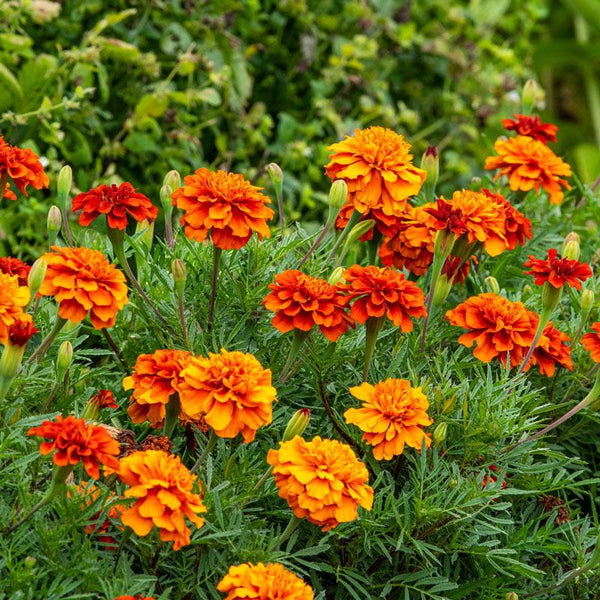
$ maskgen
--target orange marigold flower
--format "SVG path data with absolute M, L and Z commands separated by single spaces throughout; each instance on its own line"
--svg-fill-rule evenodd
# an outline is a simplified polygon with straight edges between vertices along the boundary
M 6 184 L 10 178 L 23 195 L 28 196 L 26 189 L 29 185 L 38 190 L 49 187 L 49 180 L 38 157 L 32 150 L 11 145 L 5 142 L 3 136 L 0 136 L 0 190 L 5 198 L 12 199 L 17 199 L 13 192 L 8 191 Z
M 152 221 L 157 218 L 158 210 L 152 203 L 150 199 L 133 187 L 132 183 L 124 182 L 119 185 L 113 184 L 109 186 L 104 184 L 74 197 L 72 203 L 72 212 L 82 210 L 79 220 L 80 225 L 88 226 L 97 218 L 102 215 L 106 215 L 108 228 L 123 230 L 127 228 L 128 215 L 138 222 L 145 220 Z
M 275 282 L 268 286 L 271 291 L 262 302 L 268 310 L 276 312 L 271 324 L 283 334 L 296 329 L 309 332 L 315 324 L 328 339 L 334 342 L 353 325 L 353 320 L 346 312 L 345 307 L 347 300 L 340 289 L 319 278 L 314 278 L 297 270 L 288 270 L 275 276 Z
M 17 275 L 11 275 L 0 272 L 0 343 L 7 344 L 10 326 L 18 322 L 31 322 L 31 316 L 24 312 L 24 308 L 28 305 L 30 298 L 29 288 L 20 286 Z
M 254 356 L 237 351 L 231 352 L 222 349 L 220 354 L 209 353 L 208 358 L 201 357 L 192 358 L 181 374 L 182 381 L 178 387 L 183 412 L 191 416 L 201 415 L 219 437 L 232 438 L 241 433 L 245 444 L 253 441 L 257 431 L 261 426 L 270 424 L 272 420 L 272 404 L 276 399 L 276 390 L 271 383 L 271 371 L 264 368 Z
M 594 362 L 600 362 L 600 322 L 596 322 L 591 325 L 593 332 L 589 332 L 582 336 L 581 341 L 583 346 L 590 354 L 590 356 Z
M 191 530 L 186 524 L 184 516 L 200 529 L 205 521 L 198 515 L 207 511 L 203 503 L 202 491 L 198 494 L 192 492 L 196 478 L 183 464 L 177 456 L 158 450 L 145 450 L 132 453 L 120 461 L 118 475 L 122 482 L 130 487 L 124 493 L 125 498 L 136 498 L 136 503 L 121 514 L 121 519 L 124 525 L 131 527 L 138 536 L 147 536 L 154 526 L 159 527 L 161 541 L 174 541 L 173 549 L 177 550 L 190 543 Z
M 373 234 L 376 229 L 382 236 L 389 237 L 393 236 L 399 228 L 401 216 L 404 214 L 404 210 L 398 214 L 390 215 L 385 215 L 381 209 L 370 209 L 361 215 L 359 222 L 370 220 L 374 220 L 374 226 L 359 238 L 361 242 L 369 241 L 373 238 Z M 342 230 L 346 227 L 355 209 L 353 203 L 346 203 L 340 210 L 336 219 L 335 225 L 337 229 Z M 408 203 L 405 208 L 408 208 Z
M 28 277 L 31 267 L 19 259 L 12 257 L 0 257 L 0 272 L 10 275 L 16 275 L 20 286 L 27 287 L 28 283 Z
M 534 276 L 535 284 L 540 286 L 547 282 L 555 288 L 561 288 L 566 284 L 578 290 L 581 290 L 581 283 L 592 276 L 592 272 L 589 264 L 566 258 L 559 258 L 556 249 L 548 249 L 548 256 L 546 260 L 536 258 L 532 255 L 529 256 L 529 260 L 525 262 L 524 267 L 531 267 L 531 271 L 525 272 Z
M 106 408 L 118 408 L 115 399 L 113 392 L 107 389 L 101 389 L 95 394 L 90 398 L 90 402 L 94 403 L 99 409 Z
M 364 432 L 362 440 L 373 446 L 373 456 L 378 460 L 388 460 L 403 453 L 406 445 L 421 451 L 423 440 L 428 448 L 431 443 L 430 435 L 423 432 L 423 427 L 433 424 L 427 413 L 430 404 L 421 387 L 413 388 L 407 380 L 389 378 L 374 385 L 365 382 L 358 386 L 350 388 L 350 393 L 364 404 L 361 408 L 351 408 L 344 413 L 345 421 L 357 426 Z
M 418 194 L 426 176 L 425 171 L 412 165 L 413 156 L 410 152 L 411 147 L 403 136 L 385 128 L 376 126 L 361 130 L 355 130 L 353 137 L 347 136 L 345 140 L 329 146 L 328 150 L 332 151 L 329 164 L 324 169 L 331 180 L 342 179 L 348 184 L 348 199 L 359 213 L 364 213 L 369 209 L 380 209 L 384 215 L 398 215 L 404 210 L 408 197 Z
M 386 316 L 404 332 L 410 332 L 413 328 L 412 318 L 425 317 L 427 313 L 425 306 L 425 296 L 421 289 L 414 283 L 406 280 L 405 275 L 389 267 L 382 268 L 374 266 L 363 267 L 359 265 L 354 265 L 344 272 L 343 276 L 347 283 L 339 285 L 352 303 L 350 314 L 358 323 L 363 324 L 371 317 L 377 318 Z
M 505 235 L 507 248 L 512 251 L 518 245 L 524 246 L 526 239 L 531 239 L 532 235 L 530 220 L 508 202 L 502 195 L 487 189 L 482 189 L 481 192 L 483 193 L 505 211 Z
M 189 352 L 180 350 L 162 350 L 157 350 L 152 354 L 143 354 L 138 357 L 134 366 L 132 375 L 123 379 L 123 386 L 125 390 L 133 390 L 128 413 L 134 423 L 141 423 L 148 420 L 155 428 L 162 427 L 166 415 L 166 407 L 173 394 L 177 393 L 178 386 L 182 382 L 181 373 L 192 357 Z
M 314 593 L 311 587 L 305 584 L 303 580 L 277 563 L 267 564 L 260 563 L 256 564 L 246 563 L 230 567 L 228 573 L 217 585 L 217 589 L 221 592 L 227 594 L 225 600 L 313 600 Z
M 115 600 L 155 600 L 155 598 L 153 597 L 147 597 L 140 595 L 142 594 L 138 594 L 134 596 L 128 595 L 124 595 L 116 597 Z
M 273 468 L 273 473 L 280 497 L 285 498 L 294 514 L 300 518 L 305 518 L 321 527 L 323 531 L 327 531 L 344 522 L 349 522 L 357 519 L 359 506 L 371 511 L 373 500 L 373 490 L 368 484 L 368 471 L 365 465 L 359 461 L 350 447 L 336 440 L 322 439 L 319 435 L 309 442 L 296 435 L 292 440 L 280 443 L 279 449 L 270 449 L 267 455 L 267 461 Z
M 25 347 L 32 336 L 36 334 L 39 330 L 34 326 L 29 315 L 24 316 L 30 318 L 19 320 L 11 324 L 8 329 L 8 343 L 14 346 Z
M 564 195 L 562 188 L 572 189 L 564 178 L 572 175 L 571 167 L 543 143 L 531 137 L 520 135 L 506 140 L 498 139 L 494 146 L 498 156 L 486 157 L 485 168 L 491 170 L 500 169 L 495 179 L 503 175 L 508 176 L 510 189 L 514 191 L 521 190 L 527 192 L 534 188 L 538 194 L 541 187 L 548 193 L 551 204 L 559 204 L 563 201 Z
M 52 252 L 46 253 L 43 257 L 48 266 L 45 278 L 39 292 L 45 296 L 54 296 L 59 305 L 59 317 L 77 323 L 83 320 L 89 312 L 92 324 L 95 329 L 113 327 L 117 312 L 128 303 L 126 281 L 124 275 L 99 251 L 86 248 L 73 248 L 52 246 Z
M 271 237 L 267 223 L 274 215 L 274 211 L 266 205 L 271 203 L 269 198 L 260 192 L 261 188 L 252 185 L 241 175 L 223 171 L 212 172 L 204 168 L 200 168 L 192 175 L 184 177 L 184 186 L 174 191 L 172 195 L 173 204 L 185 212 L 180 223 L 185 226 L 185 232 L 188 237 L 200 242 L 205 240 L 210 231 L 212 244 L 221 249 L 239 249 L 247 243 L 255 230 L 260 239 Z
M 84 420 L 69 416 L 65 418 L 59 414 L 54 421 L 45 421 L 39 426 L 28 429 L 27 435 L 42 437 L 49 441 L 43 442 L 40 447 L 40 454 L 47 455 L 54 452 L 53 463 L 61 467 L 78 464 L 82 462 L 88 475 L 94 479 L 99 479 L 99 463 L 111 469 L 118 468 L 119 464 L 117 457 L 120 451 L 120 445 L 108 432 L 104 427 L 86 423 Z
M 508 118 L 503 120 L 502 124 L 505 129 L 510 131 L 514 131 L 521 136 L 528 136 L 539 141 L 544 143 L 557 141 L 556 136 L 558 129 L 556 125 L 549 123 L 543 123 L 538 115 L 530 116 L 515 114 L 515 119 Z
M 484 293 L 477 296 L 472 297 L 446 313 L 446 317 L 450 324 L 470 330 L 459 337 L 458 342 L 469 348 L 476 342 L 475 356 L 483 362 L 489 362 L 496 357 L 504 366 L 510 356 L 511 367 L 521 363 L 533 337 L 533 333 L 530 314 L 522 302 L 514 302 L 493 293 Z
M 524 371 L 528 371 L 531 365 L 538 365 L 540 373 L 548 377 L 552 377 L 555 373 L 557 363 L 571 371 L 573 367 L 571 356 L 571 348 L 565 343 L 570 340 L 568 335 L 560 331 L 549 322 L 544 329 L 543 333 L 534 351 L 531 359 L 524 369 Z M 532 313 L 532 332 L 535 332 L 540 318 L 536 313 Z

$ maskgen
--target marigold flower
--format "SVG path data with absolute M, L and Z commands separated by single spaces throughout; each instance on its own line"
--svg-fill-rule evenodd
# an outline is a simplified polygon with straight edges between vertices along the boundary
M 536 285 L 543 285 L 546 281 L 555 288 L 561 288 L 566 284 L 578 290 L 581 290 L 581 283 L 593 275 L 589 264 L 577 261 L 558 257 L 557 249 L 548 249 L 548 256 L 546 260 L 536 258 L 532 255 L 529 256 L 529 260 L 525 262 L 525 267 L 530 267 L 532 270 L 525 273 L 533 275 Z
M 362 440 L 373 446 L 373 456 L 378 460 L 389 460 L 398 455 L 402 454 L 406 445 L 421 451 L 423 440 L 428 448 L 431 443 L 431 436 L 423 431 L 423 427 L 433 424 L 427 413 L 430 404 L 421 387 L 413 388 L 407 380 L 389 378 L 374 385 L 365 382 L 358 386 L 350 388 L 350 393 L 364 404 L 361 408 L 351 408 L 344 413 L 345 421 L 357 426 L 364 432 Z
M 529 116 L 518 114 L 514 114 L 515 119 L 505 118 L 502 122 L 503 127 L 507 130 L 514 131 L 521 136 L 528 136 L 543 143 L 552 142 L 557 142 L 556 135 L 558 128 L 556 125 L 549 123 L 543 123 L 538 115 Z
M 304 583 L 302 579 L 286 569 L 280 563 L 262 564 L 243 563 L 239 565 L 230 567 L 228 573 L 217 585 L 217 590 L 227 594 L 225 600 L 313 600 L 314 593 L 311 587 Z
M 18 278 L 19 286 L 27 287 L 28 283 L 28 277 L 31 267 L 19 259 L 10 256 L 8 257 L 0 257 L 0 272 L 10 275 L 16 275 Z
M 412 318 L 424 317 L 427 313 L 425 306 L 425 296 L 421 289 L 414 283 L 406 280 L 405 275 L 389 267 L 382 268 L 374 266 L 363 267 L 358 265 L 354 265 L 345 271 L 343 276 L 347 283 L 338 285 L 347 295 L 351 304 L 350 316 L 362 325 L 371 317 L 377 318 L 386 316 L 404 332 L 410 332 L 413 328 Z
M 549 195 L 550 203 L 559 204 L 563 201 L 564 195 L 562 188 L 567 189 L 572 188 L 564 178 L 572 174 L 571 167 L 543 143 L 531 137 L 520 135 L 506 140 L 498 139 L 494 146 L 498 156 L 486 157 L 485 168 L 489 170 L 500 169 L 495 179 L 503 175 L 508 176 L 510 189 L 514 191 L 519 190 L 527 192 L 534 188 L 538 194 L 542 187 Z
M 153 597 L 149 597 L 143 596 L 140 594 L 138 594 L 134 596 L 128 595 L 124 595 L 116 597 L 115 600 L 155 600 L 155 598 Z
M 328 531 L 341 523 L 355 520 L 358 516 L 358 506 L 371 511 L 373 500 L 373 491 L 368 483 L 368 471 L 365 465 L 359 461 L 350 447 L 336 440 L 322 439 L 319 435 L 309 442 L 298 436 L 289 441 L 280 443 L 279 449 L 270 449 L 267 455 L 267 461 L 273 468 L 273 473 L 280 497 L 285 498 L 294 514 L 300 518 L 305 518 L 321 527 L 323 531 Z
M 107 389 L 101 389 L 90 398 L 90 402 L 96 405 L 98 409 L 107 408 L 118 408 L 115 399 L 113 392 Z
M 478 264 L 477 258 L 473 255 L 469 259 L 465 260 L 458 256 L 454 256 L 450 255 L 446 260 L 441 271 L 441 275 L 445 275 L 448 281 L 452 281 L 453 284 L 457 283 L 459 284 L 464 282 L 468 276 L 471 262 Z
M 275 282 L 268 286 L 271 291 L 262 302 L 268 310 L 275 312 L 272 322 L 273 326 L 281 332 L 286 333 L 295 329 L 307 332 L 316 324 L 328 340 L 334 342 L 353 325 L 353 321 L 344 308 L 347 300 L 340 289 L 319 278 L 314 278 L 297 270 L 288 270 L 275 276 Z
M 36 334 L 39 330 L 34 326 L 29 315 L 25 315 L 26 318 L 21 320 L 16 321 L 9 326 L 8 331 L 8 344 L 15 346 L 23 347 L 27 345 L 32 336 Z
M 99 251 L 81 247 L 73 248 L 52 246 L 52 252 L 46 253 L 43 257 L 47 264 L 47 272 L 39 292 L 45 296 L 54 296 L 59 305 L 59 317 L 77 323 L 83 320 L 89 312 L 92 324 L 97 329 L 112 327 L 115 322 L 117 312 L 128 303 L 125 276 Z
M 376 229 L 383 237 L 390 237 L 394 235 L 398 229 L 402 215 L 404 215 L 404 210 L 395 215 L 385 215 L 381 209 L 376 208 L 365 211 L 359 218 L 359 223 L 368 220 L 374 220 L 374 226 L 359 238 L 361 242 L 369 241 L 373 238 L 373 234 Z M 347 203 L 340 209 L 335 223 L 336 229 L 343 230 L 347 225 L 355 209 L 353 203 Z M 409 207 L 407 202 L 405 209 Z
M 160 349 L 151 354 L 145 354 L 139 355 L 134 366 L 132 375 L 123 379 L 123 386 L 125 390 L 133 390 L 128 413 L 134 423 L 150 422 L 154 428 L 162 427 L 166 416 L 166 408 L 173 394 L 177 393 L 177 388 L 182 381 L 181 373 L 192 357 L 189 352 L 180 350 L 166 350 Z
M 49 180 L 38 157 L 32 150 L 11 145 L 5 142 L 3 136 L 0 136 L 0 181 L 12 180 L 21 193 L 28 197 L 27 188 L 29 185 L 38 190 L 49 187 Z M 4 192 L 3 196 L 9 199 L 17 199 L 13 192 L 3 188 L 1 191 Z
M 600 362 L 600 322 L 596 322 L 591 325 L 593 332 L 589 332 L 583 335 L 581 339 L 582 346 L 590 353 L 590 356 L 594 362 Z
M 347 136 L 345 140 L 329 146 L 328 150 L 332 151 L 329 164 L 324 168 L 331 180 L 342 179 L 347 183 L 349 201 L 359 213 L 363 213 L 370 209 L 379 209 L 387 216 L 400 214 L 404 209 L 408 198 L 418 193 L 426 177 L 425 171 L 413 165 L 413 157 L 410 151 L 411 147 L 402 136 L 389 129 L 375 126 L 362 130 L 355 130 L 353 137 Z
M 270 424 L 272 420 L 272 404 L 276 398 L 276 390 L 271 383 L 271 371 L 264 368 L 254 356 L 237 351 L 231 352 L 222 349 L 220 354 L 209 353 L 208 358 L 201 357 L 192 358 L 181 374 L 182 381 L 178 386 L 182 410 L 190 416 L 202 415 L 219 437 L 232 438 L 241 433 L 245 444 L 253 441 L 257 431 L 261 426 Z
M 272 201 L 260 192 L 261 188 L 252 185 L 241 175 L 222 171 L 212 172 L 202 167 L 192 175 L 184 177 L 184 186 L 175 190 L 172 195 L 173 204 L 185 212 L 181 222 L 188 237 L 200 242 L 206 239 L 209 231 L 213 245 L 222 249 L 239 249 L 247 243 L 253 232 L 257 232 L 260 240 L 271 235 L 267 223 L 274 215 L 274 211 L 267 206 Z
M 523 370 L 528 371 L 531 365 L 538 365 L 541 374 L 551 377 L 555 374 L 556 365 L 557 363 L 571 371 L 573 367 L 571 356 L 571 348 L 565 343 L 570 340 L 568 335 L 560 331 L 549 322 L 546 326 L 529 362 Z M 532 312 L 532 331 L 534 332 L 537 327 L 539 316 Z
M 118 471 L 119 479 L 130 487 L 124 493 L 125 498 L 136 498 L 135 504 L 121 514 L 121 520 L 124 525 L 131 527 L 138 536 L 147 536 L 154 526 L 158 527 L 161 541 L 174 541 L 174 551 L 189 544 L 191 531 L 185 521 L 184 516 L 200 529 L 205 521 L 198 515 L 207 511 L 203 503 L 202 491 L 198 494 L 192 492 L 196 478 L 183 464 L 177 456 L 158 450 L 145 450 L 135 452 L 121 459 Z
M 11 275 L 0 272 L 0 343 L 7 344 L 10 326 L 18 322 L 31 322 L 31 316 L 24 312 L 24 308 L 28 305 L 30 298 L 30 293 L 27 287 L 20 287 L 17 275 Z
M 72 202 L 72 212 L 82 210 L 79 220 L 80 225 L 88 226 L 97 218 L 102 215 L 106 215 L 108 228 L 123 230 L 127 228 L 128 215 L 138 222 L 145 220 L 152 221 L 157 217 L 158 211 L 149 198 L 135 189 L 131 183 L 125 182 L 117 186 L 116 184 L 108 185 L 104 184 L 75 196 Z
M 99 479 L 99 463 L 111 469 L 118 468 L 119 463 L 116 457 L 120 454 L 120 444 L 112 438 L 104 427 L 86 423 L 83 419 L 78 419 L 72 416 L 65 417 L 58 415 L 54 421 L 44 421 L 40 426 L 31 428 L 27 432 L 27 436 L 38 436 L 50 441 L 42 442 L 39 452 L 44 456 L 54 452 L 53 459 L 54 464 L 61 467 L 78 464 L 82 462 L 88 475 L 94 479 Z
M 518 245 L 524 246 L 526 239 L 531 239 L 532 235 L 530 220 L 508 202 L 502 195 L 487 189 L 482 189 L 481 192 L 503 209 L 505 214 L 505 234 L 507 249 L 512 251 Z

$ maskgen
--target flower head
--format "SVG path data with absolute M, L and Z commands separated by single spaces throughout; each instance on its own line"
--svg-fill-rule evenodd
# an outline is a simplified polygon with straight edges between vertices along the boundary
M 77 323 L 83 320 L 89 312 L 92 324 L 97 329 L 112 327 L 115 322 L 117 312 L 127 304 L 127 287 L 124 275 L 99 251 L 81 247 L 75 248 L 52 246 L 52 252 L 43 255 L 47 265 L 46 275 L 39 292 L 45 296 L 54 296 L 59 305 L 59 317 Z
M 351 394 L 363 402 L 362 408 L 351 408 L 344 413 L 346 422 L 356 425 L 364 432 L 362 440 L 373 446 L 373 456 L 378 460 L 389 460 L 398 455 L 402 454 L 406 445 L 421 451 L 423 440 L 428 448 L 431 443 L 430 435 L 423 432 L 423 427 L 433 424 L 427 413 L 429 403 L 421 388 L 413 388 L 407 380 L 389 378 L 374 385 L 364 382 L 359 386 L 350 388 Z
M 532 269 L 525 273 L 533 275 L 536 285 L 542 285 L 547 281 L 553 288 L 559 288 L 568 285 L 577 289 L 581 289 L 581 283 L 593 275 L 589 264 L 566 258 L 559 258 L 556 249 L 549 249 L 547 259 L 545 260 L 536 258 L 532 255 L 529 256 L 529 260 L 525 262 L 525 266 Z
M 181 373 L 192 357 L 189 352 L 180 350 L 166 350 L 160 349 L 151 354 L 143 354 L 139 355 L 134 366 L 132 375 L 127 377 L 123 381 L 124 390 L 133 390 L 128 411 L 130 417 L 134 423 L 149 421 L 153 427 L 162 427 L 166 414 L 166 408 L 173 394 L 177 393 L 178 386 L 182 382 Z
M 352 304 L 350 312 L 350 316 L 362 325 L 369 317 L 378 318 L 386 316 L 405 333 L 413 330 L 413 324 L 411 318 L 425 317 L 427 313 L 425 307 L 425 296 L 421 289 L 414 283 L 406 280 L 405 275 L 389 267 L 382 268 L 374 266 L 363 267 L 358 265 L 354 265 L 345 271 L 343 276 L 347 283 L 339 286 L 347 295 Z
M 72 203 L 72 212 L 82 211 L 79 220 L 80 225 L 87 226 L 101 215 L 106 215 L 108 228 L 123 230 L 127 228 L 128 215 L 138 222 L 145 220 L 152 221 L 157 218 L 158 210 L 146 196 L 138 191 L 127 181 L 118 186 L 114 184 L 110 185 L 103 184 L 86 192 L 80 194 L 74 197 Z
M 119 463 L 117 457 L 120 451 L 120 445 L 108 432 L 104 427 L 86 423 L 84 420 L 69 416 L 65 418 L 59 414 L 54 421 L 45 421 L 39 426 L 28 429 L 27 436 L 37 436 L 47 439 L 40 445 L 40 454 L 45 456 L 54 452 L 53 463 L 61 467 L 78 464 L 82 462 L 88 475 L 94 479 L 99 479 L 99 463 L 111 469 L 118 468 Z
M 5 142 L 3 136 L 0 136 L 0 181 L 10 179 L 24 196 L 28 195 L 26 190 L 29 185 L 38 190 L 49 187 L 49 180 L 39 159 L 32 150 L 11 145 Z M 0 190 L 6 198 L 13 199 L 17 198 L 8 188 Z
M 332 153 L 329 164 L 325 166 L 326 173 L 332 180 L 341 179 L 345 180 L 348 186 L 348 200 L 358 212 L 363 213 L 369 209 L 379 208 L 386 215 L 394 215 L 402 212 L 409 197 L 417 194 L 425 180 L 425 171 L 413 165 L 413 157 L 410 151 L 411 147 L 402 136 L 386 128 L 376 126 L 361 130 L 355 130 L 353 137 L 347 136 L 345 140 L 332 145 L 328 148 Z
M 504 235 L 506 239 L 506 245 L 508 250 L 514 250 L 517 245 L 524 245 L 526 239 L 531 239 L 532 235 L 530 220 L 526 217 L 506 200 L 502 195 L 487 189 L 482 189 L 481 192 L 486 195 L 489 199 L 500 207 L 504 211 L 505 221 L 505 230 Z
M 549 123 L 543 123 L 538 115 L 530 116 L 515 114 L 515 119 L 503 119 L 502 124 L 505 129 L 510 131 L 514 131 L 521 136 L 528 136 L 543 143 L 552 142 L 557 142 L 556 135 L 558 128 L 556 125 Z
M 16 321 L 9 326 L 8 331 L 8 344 L 15 346 L 23 347 L 27 345 L 32 336 L 36 334 L 39 330 L 34 325 L 30 319 L 30 315 L 24 315 L 29 318 Z
M 155 598 L 153 597 L 147 597 L 140 594 L 138 594 L 134 596 L 128 595 L 122 595 L 115 598 L 115 600 L 155 600 Z
M 31 267 L 19 259 L 10 256 L 8 257 L 0 257 L 0 272 L 10 275 L 16 275 L 18 278 L 19 286 L 27 287 L 28 283 L 28 277 Z
M 31 322 L 31 316 L 24 312 L 24 308 L 28 305 L 30 298 L 30 293 L 27 287 L 20 287 L 17 275 L 11 275 L 0 272 L 0 343 L 7 344 L 10 326 L 18 322 Z
M 526 371 L 533 365 L 538 365 L 541 374 L 551 377 L 555 374 L 556 363 L 571 371 L 573 367 L 571 356 L 571 349 L 566 343 L 570 339 L 568 335 L 560 331 L 550 322 L 546 326 L 529 362 L 523 370 Z M 540 317 L 536 313 L 531 313 L 533 323 L 532 330 L 535 331 Z
M 345 310 L 346 299 L 339 288 L 322 279 L 312 277 L 297 270 L 288 270 L 275 276 L 275 282 L 268 286 L 271 291 L 263 301 L 264 306 L 275 313 L 272 322 L 273 326 L 281 332 L 286 333 L 295 329 L 303 331 L 310 331 L 315 324 L 329 340 L 334 342 L 353 325 L 352 319 Z
M 221 249 L 239 249 L 247 243 L 253 232 L 257 232 L 260 239 L 271 236 L 267 222 L 274 216 L 274 211 L 266 205 L 271 202 L 269 198 L 261 193 L 261 189 L 250 184 L 242 175 L 221 171 L 213 172 L 201 167 L 192 175 L 184 177 L 184 186 L 175 190 L 172 195 L 173 204 L 184 211 L 181 222 L 188 237 L 197 241 L 204 241 L 210 231 L 212 244 Z
M 581 341 L 583 346 L 590 354 L 590 356 L 594 362 L 600 362 L 600 322 L 596 322 L 591 325 L 593 332 L 589 332 L 582 336 Z
M 564 197 L 563 188 L 569 190 L 570 186 L 564 178 L 572 174 L 571 167 L 560 158 L 542 142 L 528 136 L 520 135 L 506 140 L 498 139 L 494 146 L 498 155 L 486 158 L 485 168 L 489 170 L 500 169 L 495 179 L 503 175 L 508 176 L 510 189 L 514 191 L 521 190 L 527 192 L 534 188 L 538 194 L 541 187 L 548 193 L 552 204 L 560 204 Z
M 177 456 L 158 450 L 146 450 L 135 452 L 121 459 L 117 475 L 129 488 L 124 493 L 125 498 L 135 498 L 135 503 L 120 516 L 123 524 L 132 528 L 138 536 L 147 536 L 154 526 L 159 527 L 161 541 L 174 541 L 173 549 L 177 550 L 190 543 L 191 529 L 186 525 L 185 517 L 200 529 L 205 521 L 198 515 L 207 511 L 202 502 L 202 492 L 195 494 L 193 489 L 196 478 L 183 464 Z
M 314 596 L 313 590 L 301 579 L 278 563 L 266 564 L 260 563 L 256 564 L 246 563 L 235 566 L 231 566 L 227 574 L 217 585 L 217 589 L 221 592 L 227 594 L 225 600 L 313 600 Z
M 89 399 L 92 403 L 99 409 L 106 408 L 118 408 L 115 399 L 113 392 L 107 389 L 101 389 Z
M 253 441 L 257 431 L 261 426 L 270 424 L 272 420 L 272 404 L 276 398 L 276 389 L 272 386 L 270 369 L 264 369 L 255 356 L 237 351 L 231 352 L 222 349 L 219 354 L 209 353 L 208 357 L 192 358 L 181 374 L 181 382 L 178 387 L 182 409 L 185 413 L 192 416 L 201 415 L 219 437 L 232 438 L 241 433 L 245 444 Z
M 358 506 L 371 510 L 373 499 L 373 490 L 368 484 L 368 471 L 365 465 L 358 460 L 350 447 L 336 440 L 323 439 L 317 435 L 311 442 L 298 436 L 289 441 L 280 443 L 279 449 L 270 449 L 267 455 L 267 461 L 273 468 L 273 473 L 280 497 L 286 499 L 294 514 L 300 518 L 305 518 L 321 527 L 323 531 L 327 531 L 344 522 L 349 522 L 358 518 Z

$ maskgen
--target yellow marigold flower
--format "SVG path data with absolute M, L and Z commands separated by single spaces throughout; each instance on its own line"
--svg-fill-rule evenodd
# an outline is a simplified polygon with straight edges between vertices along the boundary
M 232 438 L 241 433 L 245 443 L 253 442 L 258 427 L 272 423 L 272 404 L 276 397 L 276 390 L 271 384 L 271 371 L 264 368 L 254 356 L 237 351 L 231 352 L 222 349 L 220 354 L 210 353 L 208 357 L 192 358 L 181 374 L 179 389 L 182 410 L 189 416 L 203 415 L 207 424 L 211 426 L 219 437 Z
M 347 136 L 345 140 L 329 146 L 328 150 L 332 151 L 329 164 L 325 166 L 326 173 L 332 180 L 341 179 L 345 180 L 348 186 L 348 200 L 360 214 L 370 209 L 381 209 L 384 215 L 398 215 L 404 210 L 408 198 L 417 194 L 425 180 L 426 172 L 412 164 L 413 156 L 410 152 L 411 147 L 403 136 L 383 127 L 376 126 L 361 130 L 355 130 L 353 137 Z
M 279 490 L 279 496 L 286 499 L 296 517 L 305 518 L 321 527 L 323 531 L 327 531 L 344 522 L 348 522 L 358 519 L 358 506 L 371 510 L 373 501 L 373 490 L 368 484 L 368 469 L 356 456 L 350 447 L 336 440 L 324 439 L 318 436 L 309 442 L 296 435 L 292 440 L 280 443 L 279 449 L 270 449 L 267 455 L 267 462 L 272 466 L 276 484 Z
M 16 275 L 10 275 L 6 273 L 0 272 L 0 342 L 6 345 L 9 335 L 9 330 L 11 326 L 17 322 L 31 322 L 31 316 L 25 313 L 24 309 L 28 304 L 30 300 L 30 293 L 28 288 L 23 286 L 19 286 L 19 277 Z
M 255 565 L 251 563 L 245 563 L 235 566 L 231 566 L 227 574 L 216 587 L 219 591 L 227 594 L 225 600 L 313 600 L 314 596 L 312 588 L 296 575 L 277 563 L 267 564 L 259 563 Z
M 351 394 L 363 402 L 363 407 L 349 409 L 344 414 L 346 422 L 356 425 L 364 432 L 363 440 L 373 446 L 373 456 L 378 460 L 388 460 L 403 453 L 405 444 L 420 451 L 424 439 L 427 447 L 431 444 L 430 435 L 423 432 L 423 427 L 434 423 L 427 413 L 430 404 L 421 387 L 413 388 L 407 380 L 389 378 L 374 385 L 364 382 L 359 386 L 350 388 Z

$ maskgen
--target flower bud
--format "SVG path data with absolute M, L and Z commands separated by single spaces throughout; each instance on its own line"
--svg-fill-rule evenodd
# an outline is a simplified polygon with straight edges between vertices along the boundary
M 432 437 L 435 446 L 441 446 L 445 440 L 447 436 L 447 430 L 448 428 L 447 423 L 443 422 L 438 424 L 434 431 Z
M 68 200 L 72 185 L 72 170 L 69 165 L 65 165 L 59 173 L 57 183 L 57 196 L 59 207 L 63 210 L 67 212 L 70 208 Z
M 163 181 L 163 185 L 170 189 L 169 195 L 178 188 L 181 187 L 181 177 L 179 173 L 175 170 L 170 170 L 166 175 Z
M 519 597 L 517 593 L 513 592 L 508 592 L 506 595 L 505 600 L 519 600 Z
M 139 234 L 139 239 L 147 250 L 149 252 L 150 252 L 152 245 L 154 229 L 154 225 L 155 221 L 149 221 L 147 218 L 137 223 L 136 228 L 136 234 Z
M 571 239 L 563 245 L 562 253 L 562 257 L 572 260 L 578 260 L 580 256 L 580 245 L 578 241 Z
M 172 272 L 173 279 L 179 296 L 183 296 L 183 292 L 187 276 L 187 271 L 186 266 L 183 260 L 179 259 L 174 259 L 171 264 Z
M 580 305 L 581 311 L 585 313 L 589 313 L 594 305 L 595 299 L 595 293 L 591 290 L 587 289 L 582 292 L 580 299 Z
M 435 194 L 435 190 L 439 177 L 439 157 L 435 146 L 428 146 L 421 160 L 421 167 L 426 173 L 426 177 L 424 187 L 425 195 L 428 202 L 433 201 Z
M 346 203 L 348 191 L 347 185 L 344 180 L 335 180 L 332 184 L 329 192 L 328 201 L 328 207 L 327 228 L 331 228 L 334 224 L 337 217 L 342 206 Z
M 37 562 L 36 558 L 35 558 L 31 556 L 27 556 L 24 560 L 23 563 L 25 568 L 29 570 L 30 569 L 31 569 L 35 566 Z
M 499 284 L 496 278 L 492 276 L 489 276 L 485 278 L 486 285 L 489 291 L 495 294 L 499 294 L 500 290 Z
M 283 173 L 280 167 L 275 163 L 271 163 L 266 166 L 266 170 L 273 184 L 276 189 L 281 189 L 283 181 Z
M 59 348 L 58 352 L 56 365 L 57 377 L 58 381 L 62 380 L 66 372 L 70 366 L 72 361 L 73 353 L 73 348 L 71 342 L 67 340 L 63 342 Z
M 62 216 L 59 207 L 55 205 L 52 205 L 49 210 L 47 218 L 47 229 L 49 237 L 54 239 L 50 242 L 53 243 L 56 238 L 57 234 L 60 230 L 62 226 Z
M 28 276 L 28 286 L 32 300 L 35 298 L 43 282 L 47 271 L 47 262 L 42 258 L 38 258 L 32 266 Z
M 343 274 L 345 270 L 345 267 L 340 266 L 333 270 L 333 271 L 328 280 L 328 284 L 329 283 L 334 286 L 338 284 L 342 278 Z
M 53 20 L 59 16 L 61 9 L 61 4 L 50 0 L 32 0 L 30 5 L 32 20 L 37 24 L 43 24 Z
M 301 436 L 304 432 L 310 420 L 310 409 L 306 408 L 303 408 L 294 413 L 287 425 L 283 435 L 282 441 L 288 441 L 292 439 L 296 436 Z
M 452 286 L 452 280 L 448 278 L 447 274 L 441 274 L 438 280 L 432 300 L 433 306 L 441 306 L 446 300 L 451 290 Z
M 533 111 L 536 105 L 541 91 L 538 85 L 535 80 L 529 79 L 525 84 L 523 89 L 522 96 L 522 113 L 525 115 L 530 115 Z
M 369 219 L 367 219 L 356 224 L 350 231 L 347 239 L 344 245 L 346 251 L 349 247 L 349 246 L 358 240 L 372 229 L 376 221 Z

